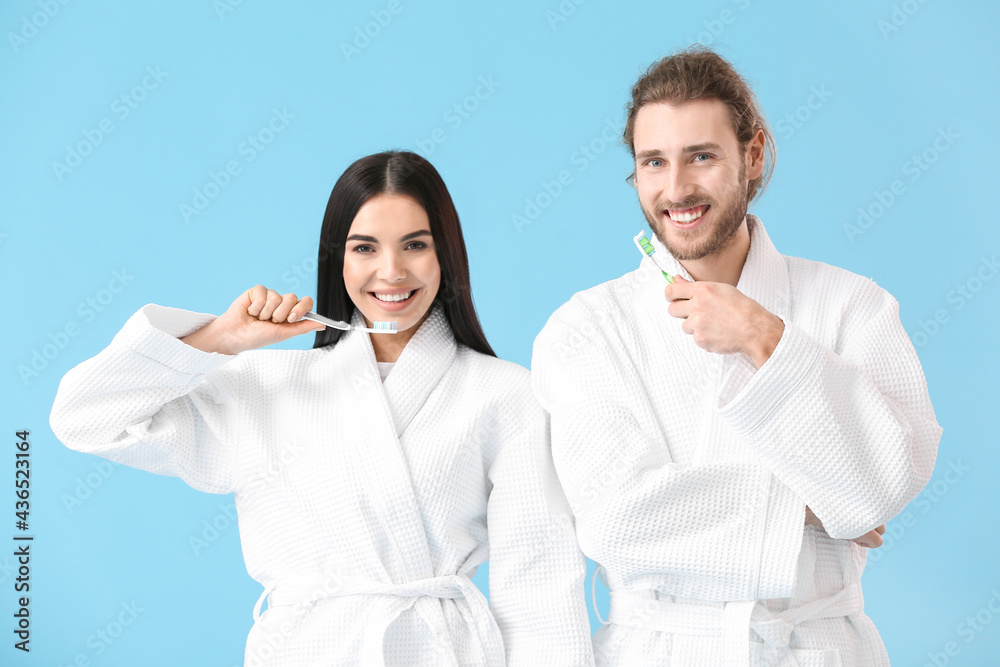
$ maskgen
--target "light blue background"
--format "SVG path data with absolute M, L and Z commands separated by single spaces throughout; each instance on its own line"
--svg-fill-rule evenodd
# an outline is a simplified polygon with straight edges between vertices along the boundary
M 0 262 L 7 291 L 2 376 L 5 438 L 24 427 L 32 430 L 32 653 L 13 651 L 13 547 L 0 549 L 0 663 L 65 666 L 81 655 L 95 665 L 238 665 L 259 587 L 246 574 L 234 524 L 196 555 L 188 540 L 222 517 L 229 498 L 200 494 L 178 482 L 115 465 L 102 476 L 97 458 L 68 451 L 52 437 L 47 416 L 59 379 L 68 369 L 102 349 L 133 311 L 149 302 L 219 313 L 246 287 L 259 282 L 283 291 L 313 293 L 315 251 L 323 210 L 333 182 L 354 158 L 388 148 L 420 149 L 439 168 L 457 203 L 469 248 L 475 297 L 487 333 L 499 355 L 528 366 L 532 340 L 553 310 L 577 291 L 627 272 L 638 260 L 629 236 L 645 224 L 625 179 L 631 164 L 625 149 L 601 138 L 604 127 L 620 128 L 629 88 L 645 65 L 694 40 L 714 44 L 751 80 L 773 127 L 780 154 L 771 187 L 755 208 L 781 252 L 829 262 L 873 278 L 899 298 L 903 323 L 917 345 L 944 435 L 932 487 L 889 527 L 891 536 L 864 576 L 867 605 L 896 665 L 924 665 L 931 654 L 954 665 L 993 665 L 1000 650 L 1000 620 L 987 610 L 968 633 L 959 625 L 1000 599 L 997 524 L 998 281 L 987 263 L 1000 249 L 995 218 L 1000 11 L 995 3 L 885 2 L 800 3 L 716 0 L 698 3 L 562 2 L 514 3 L 400 2 L 394 15 L 384 0 L 346 3 L 78 2 L 10 0 L 0 8 L 0 78 L 4 89 L 0 115 Z M 233 159 L 242 170 L 188 223 L 178 210 Z M 13 535 L 13 446 L 0 454 L 0 535 Z M 239 147 L 266 126 L 276 108 L 294 117 L 251 162 Z M 106 120 L 114 127 L 70 173 L 57 174 L 54 165 Z M 565 169 L 574 179 L 526 226 L 512 222 Z M 901 192 L 859 236 L 844 230 L 899 179 Z M 110 646 L 95 639 L 133 600 L 143 611 Z M 124 116 L 121 96 L 142 85 L 148 67 L 165 73 Z M 343 51 L 374 16 L 391 17 L 356 53 Z M 448 111 L 477 91 L 481 79 L 495 83 L 465 119 Z M 38 374 L 22 377 L 20 369 L 47 352 Z M 117 270 L 128 284 L 115 295 L 108 288 Z M 911 157 L 925 153 L 934 162 L 915 172 Z

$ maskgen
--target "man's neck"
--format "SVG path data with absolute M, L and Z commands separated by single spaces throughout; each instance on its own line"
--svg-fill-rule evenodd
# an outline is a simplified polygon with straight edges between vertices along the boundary
M 746 217 L 740 226 L 723 247 L 717 252 L 699 259 L 680 261 L 681 265 L 687 270 L 694 280 L 726 283 L 735 287 L 738 283 L 750 248 L 750 234 Z

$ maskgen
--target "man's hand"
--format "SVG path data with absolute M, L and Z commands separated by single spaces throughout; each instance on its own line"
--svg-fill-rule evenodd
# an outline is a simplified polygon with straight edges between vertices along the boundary
M 856 538 L 850 540 L 866 548 L 879 548 L 883 543 L 882 535 L 885 531 L 885 526 L 884 524 Z M 805 524 L 818 526 L 819 528 L 823 528 L 823 524 L 807 505 L 806 509 Z
M 722 354 L 742 353 L 750 357 L 757 368 L 761 367 L 774 351 L 784 330 L 783 321 L 731 285 L 708 281 L 690 282 L 677 275 L 675 283 L 667 286 L 664 293 L 669 302 L 668 311 L 671 316 L 684 319 L 681 330 L 691 335 L 698 346 L 710 352 Z

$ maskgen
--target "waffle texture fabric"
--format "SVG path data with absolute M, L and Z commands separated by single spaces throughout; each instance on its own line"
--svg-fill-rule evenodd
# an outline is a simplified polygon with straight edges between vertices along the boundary
M 575 516 L 579 541 L 585 554 L 600 564 L 612 598 L 611 620 L 593 635 L 597 665 L 889 665 L 881 639 L 863 609 L 860 581 L 868 550 L 850 541 L 895 517 L 921 490 L 932 473 L 940 434 L 917 356 L 898 318 L 898 303 L 872 281 L 822 263 L 779 255 L 758 218 L 748 215 L 752 243 L 737 288 L 785 321 L 783 334 L 771 357 L 757 370 L 745 355 L 720 355 L 701 350 L 668 312 L 660 270 L 646 257 L 634 272 L 577 294 L 554 313 L 535 341 L 532 363 L 533 390 L 550 415 L 555 466 Z M 653 242 L 673 273 L 691 277 L 657 240 Z M 826 529 L 803 524 L 807 504 Z
M 264 588 L 269 605 L 248 633 L 246 665 L 592 665 L 590 634 L 583 594 L 585 562 L 576 542 L 572 517 L 552 466 L 546 415 L 532 396 L 527 370 L 456 344 L 444 314 L 435 309 L 408 343 L 383 384 L 368 334 L 349 331 L 335 347 L 309 350 L 253 350 L 233 356 L 203 352 L 177 339 L 207 324 L 214 316 L 148 304 L 133 316 L 105 350 L 71 370 L 61 382 L 50 419 L 54 433 L 71 448 L 159 474 L 176 476 L 202 492 L 234 494 L 246 569 Z M 490 558 L 490 603 L 468 579 Z

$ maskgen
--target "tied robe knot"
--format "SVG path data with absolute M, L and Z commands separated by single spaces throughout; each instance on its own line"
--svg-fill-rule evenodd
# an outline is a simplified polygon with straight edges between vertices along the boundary
M 434 599 L 454 599 L 460 615 L 476 641 L 479 663 L 488 667 L 502 667 L 505 663 L 505 653 L 500 632 L 485 597 L 467 577 L 455 573 L 441 576 L 398 583 L 388 583 L 351 577 L 320 575 L 306 575 L 265 588 L 254 608 L 254 621 L 260 621 L 260 609 L 266 597 L 269 607 L 298 606 L 302 614 L 319 600 L 359 595 L 378 596 L 364 631 L 359 658 L 364 665 L 385 665 L 383 643 L 388 627 L 406 611 L 412 608 L 419 608 L 435 639 L 435 643 L 446 664 L 459 665 L 450 638 L 450 630 L 439 605 L 434 604 Z

